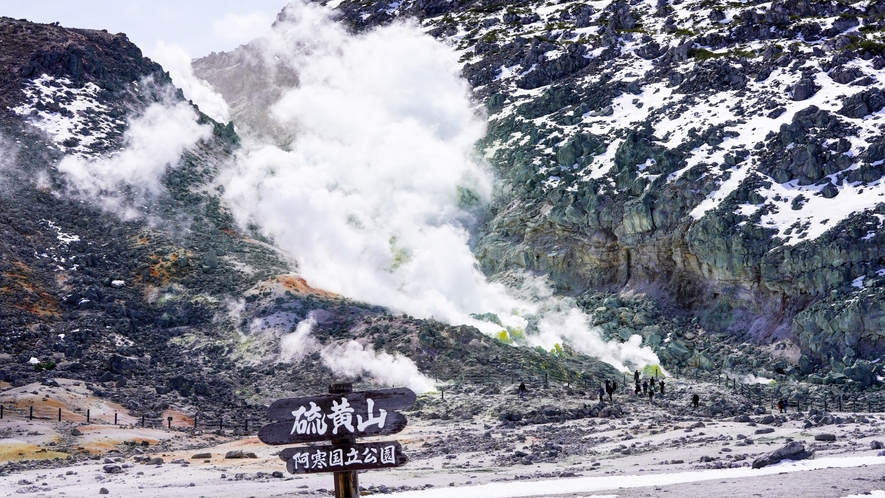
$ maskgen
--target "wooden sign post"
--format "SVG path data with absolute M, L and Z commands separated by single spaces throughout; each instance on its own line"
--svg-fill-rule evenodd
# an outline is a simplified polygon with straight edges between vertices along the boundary
M 331 441 L 330 445 L 322 445 L 287 448 L 280 452 L 280 458 L 285 461 L 289 472 L 293 474 L 335 472 L 335 498 L 358 498 L 359 494 L 357 471 L 401 466 L 408 461 L 399 443 L 394 441 L 363 443 L 356 443 L 356 437 L 394 434 L 403 430 L 407 422 L 405 416 L 393 410 L 410 408 L 416 400 L 415 392 L 405 388 L 353 392 L 350 383 L 330 384 L 329 394 L 299 398 L 288 398 L 275 401 L 268 409 L 269 419 L 277 421 L 266 425 L 259 430 L 258 437 L 263 443 L 274 445 Z
M 358 475 L 355 470 L 348 470 L 334 472 L 334 489 L 336 498 L 356 498 L 360 496 L 359 492 Z M 329 394 L 348 394 L 352 393 L 352 384 L 346 383 L 339 383 L 329 385 Z M 351 435 L 332 440 L 332 445 L 352 444 L 356 442 L 356 438 Z M 343 448 L 331 452 L 339 451 L 343 462 Z M 287 462 L 287 470 L 290 466 Z M 343 404 L 343 400 L 339 405 Z M 281 451 L 281 458 L 283 456 Z

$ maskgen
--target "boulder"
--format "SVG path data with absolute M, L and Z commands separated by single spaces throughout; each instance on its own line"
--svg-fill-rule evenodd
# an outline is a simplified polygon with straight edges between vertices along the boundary
M 811 78 L 803 78 L 790 89 L 792 100 L 797 101 L 807 100 L 815 94 L 820 89 Z
M 807 451 L 801 442 L 793 441 L 783 447 L 757 458 L 752 462 L 752 467 L 758 469 L 770 465 L 775 464 L 783 460 L 800 460 L 807 459 L 813 456 L 813 452 Z
M 109 372 L 120 375 L 130 375 L 137 367 L 137 361 L 131 358 L 125 357 L 118 354 L 111 354 L 106 361 L 106 367 Z
M 256 454 L 252 452 L 246 452 L 242 450 L 233 450 L 225 453 L 225 459 L 235 459 L 254 458 L 258 458 Z

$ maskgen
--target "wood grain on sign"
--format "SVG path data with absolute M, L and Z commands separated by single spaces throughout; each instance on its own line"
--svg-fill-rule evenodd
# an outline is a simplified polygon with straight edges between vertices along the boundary
M 344 472 L 397 467 L 406 464 L 408 459 L 402 452 L 401 445 L 397 442 L 374 442 L 287 448 L 280 452 L 279 457 L 286 462 L 288 472 L 294 474 L 318 473 L 327 472 Z
M 407 419 L 403 414 L 396 412 L 388 412 L 383 427 L 376 425 L 367 426 L 364 430 L 357 430 L 357 422 L 355 416 L 351 423 L 355 430 L 353 433 L 344 428 L 339 428 L 337 434 L 332 433 L 333 424 L 330 420 L 326 421 L 326 430 L 322 433 L 317 432 L 302 434 L 293 431 L 295 420 L 287 420 L 271 423 L 264 426 L 259 430 L 258 437 L 264 444 L 277 445 L 324 441 L 351 435 L 355 437 L 386 435 L 397 433 L 403 430 L 407 424 Z
M 346 398 L 350 407 L 354 409 L 355 414 L 367 414 L 367 400 L 371 399 L 374 404 L 374 411 L 381 409 L 391 412 L 395 410 L 410 408 L 415 402 L 417 398 L 416 394 L 411 390 L 406 388 L 396 388 L 368 391 L 354 392 L 342 394 L 326 394 L 306 397 L 281 399 L 272 403 L 268 409 L 268 417 L 272 420 L 290 420 L 294 418 L 293 413 L 303 406 L 308 408 L 312 402 L 325 413 L 329 414 L 334 402 L 340 402 L 341 398 Z

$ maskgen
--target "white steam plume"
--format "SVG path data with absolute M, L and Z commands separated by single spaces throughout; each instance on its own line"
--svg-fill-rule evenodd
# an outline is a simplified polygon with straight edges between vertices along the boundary
M 411 359 L 397 354 L 393 355 L 385 352 L 377 353 L 364 347 L 354 340 L 343 344 L 334 344 L 324 347 L 310 335 L 318 320 L 311 316 L 298 323 L 295 331 L 282 337 L 280 360 L 286 362 L 294 362 L 307 355 L 319 351 L 324 364 L 337 374 L 352 377 L 367 374 L 380 383 L 398 386 L 406 386 L 419 393 L 435 390 L 433 380 L 421 373 Z
M 331 369 L 337 373 L 348 376 L 354 376 L 366 373 L 381 383 L 393 385 L 404 385 L 420 394 L 434 390 L 434 382 L 420 372 L 414 362 L 409 358 L 399 355 L 392 355 L 385 352 L 378 353 L 370 349 L 366 349 L 359 343 L 355 341 L 350 341 L 342 345 L 333 345 L 323 349 L 321 355 L 325 364 Z
M 469 321 L 468 312 L 505 308 L 507 317 L 521 304 L 507 295 L 503 286 L 486 283 L 468 246 L 468 226 L 474 221 L 462 207 L 465 201 L 488 199 L 492 185 L 488 174 L 472 157 L 475 142 L 484 134 L 484 125 L 471 108 L 466 84 L 456 76 L 460 70 L 450 50 L 408 25 L 397 24 L 356 38 L 328 19 L 321 7 L 292 4 L 287 13 L 288 22 L 278 24 L 272 39 L 264 44 L 298 70 L 299 86 L 288 90 L 271 110 L 278 121 L 298 131 L 288 150 L 254 143 L 240 154 L 236 169 L 229 172 L 224 188 L 240 222 L 255 221 L 280 246 L 296 255 L 304 275 L 312 285 L 348 296 L 454 322 Z
M 230 118 L 228 105 L 220 94 L 215 91 L 209 83 L 196 77 L 194 74 L 191 62 L 191 58 L 185 50 L 178 45 L 158 42 L 150 54 L 151 58 L 162 65 L 164 69 L 168 71 L 175 85 L 181 88 L 186 98 L 192 100 L 200 109 L 204 113 L 210 117 L 222 123 L 227 123 Z
M 280 360 L 286 362 L 292 362 L 300 359 L 307 355 L 320 349 L 320 344 L 310 335 L 313 329 L 317 324 L 316 318 L 310 317 L 298 323 L 295 331 L 282 337 L 280 345 L 281 349 Z
M 4 135 L 0 135 L 0 193 L 4 193 L 9 183 L 8 175 L 12 173 L 17 163 L 20 149 L 20 146 L 8 138 Z
M 226 196 L 241 224 L 255 223 L 282 248 L 297 256 L 303 276 L 314 286 L 423 317 L 433 317 L 453 323 L 469 323 L 490 334 L 501 330 L 501 326 L 471 319 L 470 313 L 496 313 L 504 326 L 523 328 L 529 324 L 523 317 L 538 312 L 537 334 L 528 338 L 528 343 L 548 348 L 564 339 L 577 349 L 623 369 L 659 362 L 653 352 L 633 340 L 625 344 L 606 343 L 584 313 L 547 293 L 546 299 L 514 299 L 503 285 L 487 282 L 468 246 L 469 230 L 475 221 L 464 208 L 468 201 L 482 202 L 490 198 L 491 176 L 475 155 L 475 142 L 485 134 L 484 123 L 472 108 L 467 84 L 459 77 L 460 68 L 452 51 L 410 24 L 397 23 L 356 37 L 329 19 L 329 10 L 296 2 L 289 6 L 272 33 L 256 46 L 264 47 L 263 59 L 286 65 L 298 73 L 298 86 L 287 89 L 269 111 L 278 123 L 291 129 L 295 138 L 285 149 L 256 143 L 246 145 L 224 180 Z M 360 354 L 347 350 L 352 361 L 361 360 Z
M 576 307 L 565 310 L 545 313 L 538 325 L 538 334 L 527 337 L 529 343 L 550 350 L 555 344 L 560 343 L 564 340 L 575 349 L 582 352 L 590 353 L 621 371 L 627 371 L 646 365 L 657 365 L 660 361 L 651 349 L 641 347 L 641 336 L 633 335 L 625 344 L 614 341 L 606 342 L 595 328 L 591 325 L 589 316 Z
M 103 208 L 118 213 L 122 218 L 129 219 L 141 216 L 136 206 L 146 198 L 160 194 L 164 191 L 160 180 L 168 168 L 177 165 L 183 152 L 197 142 L 210 136 L 212 129 L 197 122 L 198 116 L 187 102 L 180 102 L 172 104 L 153 103 L 142 114 L 130 120 L 128 128 L 124 135 L 125 147 L 119 152 L 109 156 L 89 159 L 71 155 L 64 157 L 58 165 L 58 170 L 66 175 L 72 186 L 72 194 L 82 196 L 99 202 Z
M 320 6 L 291 3 L 271 34 L 255 46 L 264 47 L 263 59 L 284 65 L 297 72 L 298 85 L 284 91 L 270 112 L 277 123 L 293 131 L 294 140 L 284 148 L 248 141 L 223 180 L 227 199 L 241 224 L 255 223 L 281 247 L 297 257 L 302 275 L 314 286 L 423 317 L 474 325 L 487 333 L 497 333 L 503 327 L 526 328 L 529 322 L 523 317 L 536 314 L 537 334 L 528 342 L 546 347 L 566 339 L 580 352 L 597 356 L 621 369 L 658 362 L 654 354 L 634 341 L 624 344 L 606 344 L 584 314 L 551 295 L 549 288 L 540 286 L 547 298 L 516 299 L 503 285 L 486 281 L 469 247 L 469 230 L 476 221 L 466 207 L 489 200 L 492 177 L 475 154 L 475 142 L 485 134 L 485 124 L 472 107 L 467 84 L 459 77 L 460 71 L 454 52 L 410 24 L 397 23 L 360 35 L 352 35 L 329 19 L 329 11 Z M 470 313 L 496 313 L 503 325 L 473 320 Z M 349 350 L 353 362 L 362 357 Z

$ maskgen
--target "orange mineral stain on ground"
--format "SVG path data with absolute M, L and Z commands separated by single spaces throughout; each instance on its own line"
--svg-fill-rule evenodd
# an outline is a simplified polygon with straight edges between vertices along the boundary
M 183 270 L 179 267 L 177 263 L 180 258 L 192 258 L 192 253 L 183 249 L 180 249 L 167 255 L 152 254 L 149 258 L 151 262 L 148 266 L 150 281 L 163 285 L 167 283 L 176 276 L 181 274 Z M 133 276 L 134 282 L 143 282 L 145 279 L 143 273 L 139 272 Z
M 172 427 L 183 427 L 181 426 L 193 427 L 193 417 L 172 409 L 167 409 L 162 414 L 163 426 L 168 428 L 168 418 L 172 416 Z
M 8 442 L 0 445 L 0 462 L 4 461 L 31 460 L 42 460 L 56 458 L 65 458 L 68 454 L 55 451 L 51 451 L 34 444 L 15 442 Z
M 44 286 L 33 282 L 31 269 L 23 263 L 16 261 L 11 264 L 16 268 L 2 275 L 2 280 L 9 284 L 2 287 L 4 294 L 13 294 L 17 302 L 13 307 L 41 317 L 59 316 L 57 308 L 57 300 L 51 295 L 41 290 Z
M 340 298 L 341 296 L 337 294 L 310 286 L 305 279 L 297 275 L 288 274 L 284 275 L 280 275 L 272 279 L 259 283 L 252 291 L 260 293 L 270 291 L 275 291 L 282 294 L 288 291 L 294 293 L 305 295 L 315 295 L 330 298 Z

